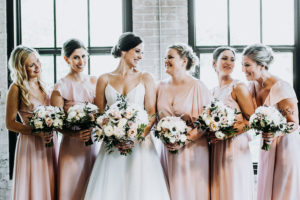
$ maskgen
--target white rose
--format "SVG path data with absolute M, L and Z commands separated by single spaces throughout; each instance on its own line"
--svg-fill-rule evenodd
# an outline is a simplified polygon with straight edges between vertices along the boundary
M 124 135 L 125 137 L 125 133 L 123 129 L 124 128 L 120 128 L 116 127 L 113 132 L 113 133 L 116 137 L 117 138 L 119 139 L 122 138 Z
M 40 129 L 45 128 L 43 126 L 43 122 L 39 120 L 34 120 L 34 125 L 36 129 Z
M 114 131 L 112 126 L 109 125 L 105 127 L 104 130 L 105 135 L 108 137 L 112 136 L 114 134 L 113 130 Z
M 126 124 L 127 123 L 127 119 L 123 118 L 119 120 L 118 127 L 119 129 L 123 129 L 123 128 Z
M 220 131 L 216 131 L 218 132 L 215 132 L 215 136 L 219 139 L 224 139 L 226 135 Z
M 78 117 L 81 118 L 85 117 L 87 115 L 83 112 L 79 112 L 81 113 L 78 113 Z
M 77 113 L 75 111 L 71 111 L 68 115 L 68 118 L 69 120 L 74 118 L 75 117 Z
M 54 127 L 57 128 L 62 128 L 63 122 L 63 120 L 61 119 L 56 119 L 58 118 L 54 119 L 53 124 Z
M 182 142 L 186 142 L 187 137 L 186 136 L 185 134 L 181 134 L 180 137 L 180 141 Z
M 37 113 L 39 118 L 45 118 L 46 112 L 47 111 L 40 109 L 42 110 L 37 111 L 39 112 Z
M 173 137 L 170 137 L 169 140 L 170 143 L 174 144 L 176 141 L 177 140 Z

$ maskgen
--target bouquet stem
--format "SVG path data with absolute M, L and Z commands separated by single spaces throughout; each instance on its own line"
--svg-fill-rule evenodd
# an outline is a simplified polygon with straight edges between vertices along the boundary
M 268 151 L 270 148 L 270 143 L 268 143 L 268 142 L 264 140 L 263 143 L 262 150 Z
M 93 144 L 92 138 L 90 136 L 90 138 L 86 143 L 85 141 L 85 146 L 89 146 Z
M 45 147 L 49 148 L 47 147 L 53 147 L 54 143 L 53 144 L 53 140 L 52 138 L 50 142 L 45 144 Z

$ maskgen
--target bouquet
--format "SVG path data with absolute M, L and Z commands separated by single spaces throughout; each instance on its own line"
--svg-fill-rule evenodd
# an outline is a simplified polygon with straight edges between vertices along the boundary
M 223 103 L 216 99 L 214 99 L 210 104 L 209 106 L 204 106 L 204 110 L 195 123 L 196 126 L 201 129 L 205 131 L 214 132 L 217 139 L 225 139 L 234 136 L 236 132 L 237 134 L 237 129 L 233 127 L 236 120 L 236 115 L 241 113 L 236 112 L 236 109 L 234 110 L 229 107 L 224 105 Z
M 67 112 L 67 116 L 65 122 L 65 127 L 71 130 L 76 131 L 84 129 L 88 129 L 95 126 L 96 125 L 95 120 L 98 114 L 98 108 L 96 105 L 86 102 L 85 103 L 77 104 L 69 108 Z M 90 138 L 90 140 L 86 142 L 85 143 L 86 146 L 93 144 L 92 138 Z
M 289 131 L 293 129 L 293 125 L 288 124 L 286 119 L 275 107 L 269 106 L 261 106 L 256 109 L 254 114 L 252 114 L 249 120 L 250 126 L 249 128 L 254 130 L 256 134 L 256 135 L 264 133 L 271 133 L 275 136 L 277 132 L 286 133 L 284 134 L 289 133 Z M 264 139 L 262 149 L 266 151 L 270 149 L 270 144 L 268 144 Z
M 33 112 L 33 116 L 29 118 L 29 125 L 33 127 L 33 133 L 42 132 L 52 132 L 54 128 L 55 129 L 61 129 L 63 125 L 63 122 L 65 115 L 62 109 L 58 107 L 48 106 L 38 106 Z M 46 144 L 46 147 L 50 147 L 53 146 L 53 140 L 51 140 L 51 142 Z
M 164 143 L 169 144 L 173 144 L 177 143 L 178 145 L 183 144 L 184 146 L 187 139 L 186 133 L 187 135 L 188 129 L 188 128 L 185 122 L 180 117 L 168 116 L 163 118 L 158 122 L 158 123 L 155 130 L 155 135 L 156 137 L 161 139 Z M 178 149 L 174 151 L 169 151 L 170 153 L 174 153 L 174 154 L 178 153 Z
M 121 95 L 118 95 L 117 100 L 114 104 L 109 107 L 107 107 L 105 113 L 97 118 L 96 122 L 97 126 L 95 134 L 98 141 L 103 140 L 104 144 L 105 142 L 107 152 L 111 153 L 115 147 L 119 144 L 133 144 L 137 140 L 142 140 L 142 134 L 149 122 L 148 115 L 146 111 L 140 107 L 136 105 L 128 103 L 125 96 Z M 125 156 L 132 153 L 132 149 L 128 149 L 124 151 L 120 151 L 120 154 Z

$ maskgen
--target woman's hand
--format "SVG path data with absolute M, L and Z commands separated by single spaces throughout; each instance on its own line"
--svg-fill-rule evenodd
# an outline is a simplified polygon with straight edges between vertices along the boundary
M 178 151 L 180 149 L 185 145 L 181 144 L 175 143 L 173 144 L 165 144 L 165 145 L 169 151 L 174 152 Z
M 92 127 L 88 129 L 86 129 L 75 131 L 74 132 L 72 135 L 74 137 L 76 137 L 85 142 L 89 141 L 91 137 L 91 134 L 93 129 Z
M 120 152 L 126 155 L 128 153 L 128 149 L 129 150 L 135 147 L 137 141 L 134 141 L 134 142 L 130 140 L 126 141 L 125 141 L 116 145 L 116 146 Z
M 41 137 L 45 144 L 47 144 L 51 142 L 53 138 L 53 132 L 37 132 L 39 133 L 34 133 L 34 135 Z
M 220 139 L 215 136 L 215 132 L 208 132 L 208 136 L 210 143 L 214 144 L 224 140 L 225 139 Z
M 265 143 L 269 145 L 271 144 L 275 137 L 273 133 L 268 133 L 270 132 L 266 133 L 262 133 L 262 138 L 263 138 Z

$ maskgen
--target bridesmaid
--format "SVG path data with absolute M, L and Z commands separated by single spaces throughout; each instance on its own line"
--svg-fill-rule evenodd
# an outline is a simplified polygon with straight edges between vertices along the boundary
M 211 200 L 228 200 L 253 199 L 253 182 L 254 184 L 251 156 L 249 148 L 247 132 L 243 132 L 243 127 L 248 124 L 249 116 L 253 114 L 255 109 L 252 100 L 251 95 L 246 85 L 237 80 L 235 80 L 231 77 L 235 64 L 235 51 L 230 47 L 219 47 L 213 51 L 213 66 L 217 74 L 219 83 L 219 87 L 214 88 L 212 93 L 213 97 L 221 101 L 226 105 L 242 113 L 236 117 L 237 121 L 234 126 L 238 129 L 237 137 L 230 138 L 223 140 L 218 139 L 212 134 L 213 137 L 210 137 L 211 144 Z
M 166 71 L 171 77 L 171 79 L 163 81 L 159 84 L 157 91 L 157 108 L 160 118 L 168 116 L 184 116 L 181 118 L 193 127 L 192 122 L 196 121 L 202 110 L 203 106 L 210 102 L 210 94 L 207 88 L 201 81 L 194 78 L 187 72 L 195 65 L 198 60 L 191 47 L 184 44 L 176 44 L 169 47 L 165 61 Z M 209 153 L 207 140 L 203 132 L 198 133 L 197 128 L 193 128 L 188 134 L 187 138 L 192 141 L 184 146 L 173 145 L 165 145 L 162 154 L 162 163 L 169 181 L 171 200 L 181 200 L 185 199 L 192 200 L 200 200 L 204 199 L 208 200 L 210 198 L 209 185 Z M 176 154 L 169 153 L 168 149 L 180 151 Z
M 271 147 L 269 151 L 261 150 L 258 171 L 258 183 L 257 200 L 294 200 L 300 198 L 300 160 L 298 154 L 300 151 L 300 137 L 298 129 L 299 119 L 298 113 L 297 98 L 294 89 L 285 81 L 271 74 L 268 70 L 273 59 L 273 53 L 270 47 L 260 44 L 255 44 L 245 48 L 243 52 L 243 59 L 242 63 L 243 67 L 243 71 L 246 75 L 248 81 L 252 81 L 251 86 L 251 91 L 257 105 L 258 106 L 274 106 L 284 114 L 288 122 L 294 124 L 294 128 L 288 135 L 276 135 L 276 138 L 270 134 L 264 133 L 262 136 L 271 142 Z
M 87 130 L 76 131 L 60 130 L 63 135 L 59 153 L 58 170 L 58 198 L 62 200 L 69 199 L 75 200 L 77 199 L 81 199 L 83 194 L 95 161 L 97 148 L 96 144 L 94 144 L 86 147 L 85 142 L 89 140 L 91 136 L 91 130 L 87 129 Z M 87 62 L 87 52 L 85 47 L 82 42 L 76 39 L 70 39 L 64 43 L 63 48 L 64 58 L 70 68 L 70 72 L 55 85 L 51 98 L 51 104 L 55 106 L 61 107 L 66 111 L 72 106 L 78 103 L 88 102 L 93 103 L 95 95 L 96 77 L 92 77 L 84 74 L 84 70 Z
M 38 53 L 33 49 L 23 46 L 17 46 L 12 52 L 9 60 L 11 76 L 13 83 L 10 87 L 8 92 L 6 106 L 6 125 L 7 129 L 19 133 L 16 149 L 14 171 L 13 189 L 12 200 L 54 200 L 56 197 L 56 191 L 55 186 L 56 181 L 57 153 L 56 149 L 57 143 L 56 134 L 38 133 L 32 133 L 32 129 L 29 125 L 29 119 L 32 115 L 32 111 L 38 106 L 43 105 L 49 105 L 49 98 L 40 78 L 41 66 Z M 52 147 L 45 147 L 45 143 L 49 143 L 53 138 L 54 146 Z M 19 115 L 23 123 L 16 122 L 16 118 Z

